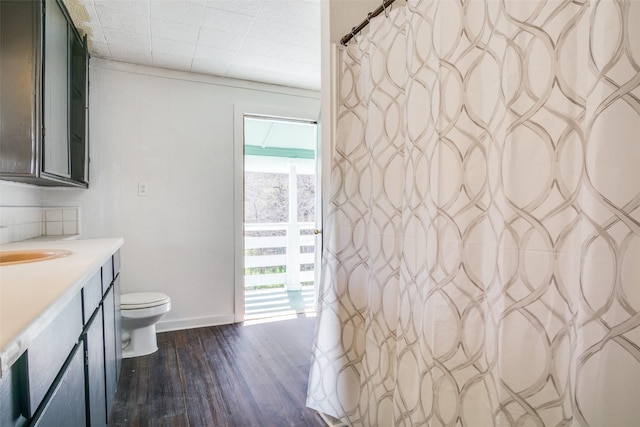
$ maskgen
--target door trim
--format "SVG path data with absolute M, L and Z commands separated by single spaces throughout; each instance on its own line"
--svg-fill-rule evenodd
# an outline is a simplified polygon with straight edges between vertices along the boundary
M 245 307 L 244 282 L 244 185 L 244 116 L 253 116 L 273 117 L 278 119 L 315 122 L 320 128 L 319 116 L 320 106 L 292 108 L 263 104 L 235 103 L 234 108 L 234 171 L 233 176 L 234 200 L 234 319 L 236 323 L 244 321 Z

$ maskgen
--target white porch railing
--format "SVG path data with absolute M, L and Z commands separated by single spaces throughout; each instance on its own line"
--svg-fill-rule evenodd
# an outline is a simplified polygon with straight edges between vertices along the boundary
M 301 283 L 314 281 L 314 270 L 301 271 L 301 265 L 314 264 L 315 236 L 311 233 L 302 235 L 302 231 L 310 231 L 314 229 L 314 223 L 290 223 L 258 224 L 244 223 L 245 234 L 244 241 L 245 254 L 244 261 L 245 274 L 244 278 L 245 289 L 252 289 L 257 287 L 283 284 L 287 290 L 295 290 L 300 289 Z M 248 268 L 285 267 L 284 272 L 259 274 L 246 274 Z M 279 254 L 257 255 L 247 255 L 246 251 L 255 250 L 259 251 L 265 249 L 279 249 Z M 254 237 L 249 234 L 253 232 L 264 232 L 267 231 L 280 231 L 282 235 Z M 310 247 L 314 247 L 310 252 L 301 253 L 301 247 Z

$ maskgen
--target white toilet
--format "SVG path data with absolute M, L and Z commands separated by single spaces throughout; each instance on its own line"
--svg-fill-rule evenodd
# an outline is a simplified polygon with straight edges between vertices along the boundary
M 166 313 L 170 311 L 171 305 L 171 301 L 169 297 L 163 293 L 153 292 L 134 293 L 122 294 L 120 300 L 122 323 L 122 354 L 123 358 L 128 358 L 146 355 L 153 353 L 158 350 L 156 336 L 156 322 Z

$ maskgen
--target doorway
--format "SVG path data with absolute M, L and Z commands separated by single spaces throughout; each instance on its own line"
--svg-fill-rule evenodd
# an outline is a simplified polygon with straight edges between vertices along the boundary
M 317 163 L 318 126 L 315 121 L 244 114 L 243 119 L 244 151 L 243 204 L 243 270 L 244 292 L 244 320 L 254 320 L 272 317 L 295 316 L 301 313 L 313 313 L 315 308 L 316 236 L 316 201 L 318 192 Z

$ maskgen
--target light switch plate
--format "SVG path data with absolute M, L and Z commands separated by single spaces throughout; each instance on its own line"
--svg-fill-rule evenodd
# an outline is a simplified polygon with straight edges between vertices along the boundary
M 146 183 L 138 183 L 138 195 L 141 196 L 147 196 L 148 194 L 148 184 Z

